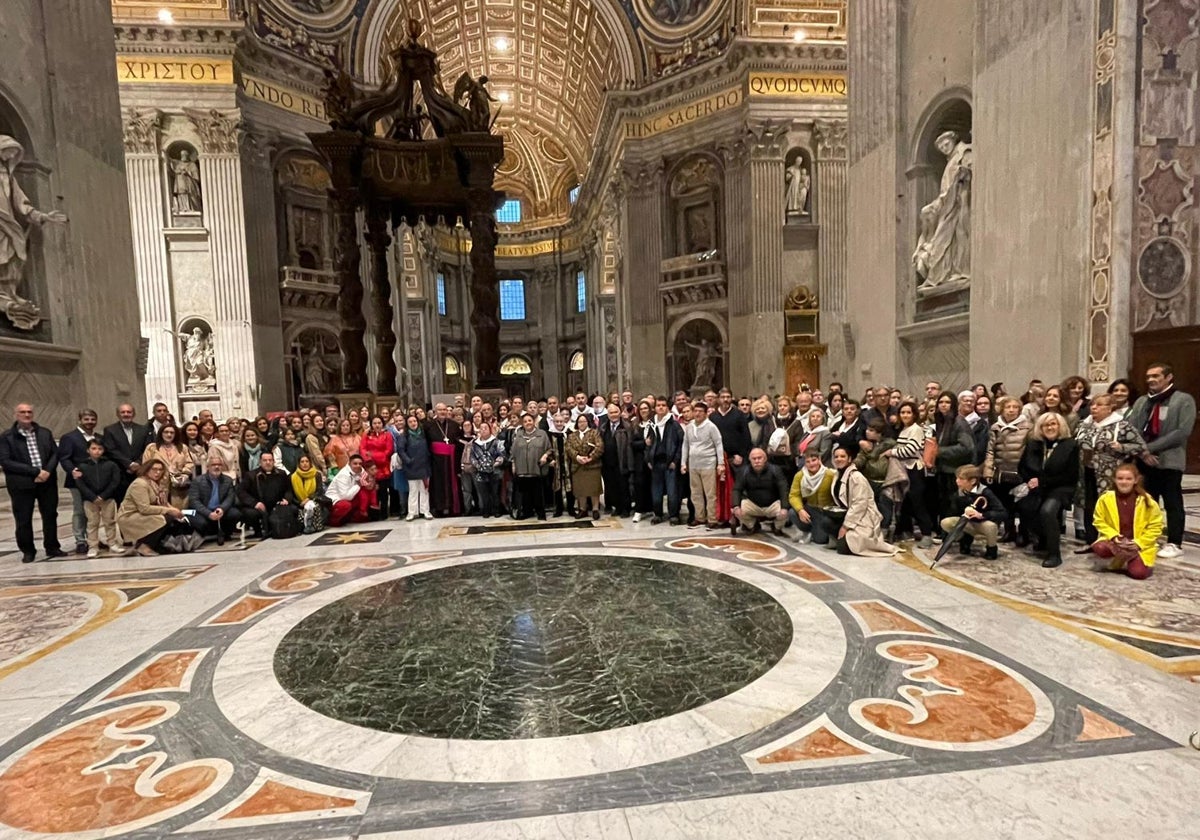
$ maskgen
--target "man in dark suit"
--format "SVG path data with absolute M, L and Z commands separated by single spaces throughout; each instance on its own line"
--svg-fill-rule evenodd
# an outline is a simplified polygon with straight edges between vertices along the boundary
M 48 558 L 64 557 L 57 535 L 57 517 L 58 493 L 54 475 L 58 465 L 57 446 L 50 430 L 35 424 L 33 405 L 20 403 L 15 410 L 15 422 L 11 428 L 0 434 L 0 464 L 6 479 L 6 488 L 11 499 L 16 528 L 16 540 L 24 563 L 33 563 L 36 553 L 32 521 L 33 511 L 36 505 L 42 518 L 44 547 Z
M 131 404 L 122 404 L 117 409 L 119 421 L 105 428 L 102 437 L 105 447 L 106 457 L 115 462 L 122 471 L 122 485 L 116 500 L 119 504 L 123 501 L 126 491 L 137 475 L 145 449 L 151 441 L 149 434 L 149 427 L 140 425 L 135 422 L 136 412 Z
M 84 507 L 84 500 L 76 485 L 76 480 L 79 476 L 78 466 L 88 460 L 88 443 L 97 437 L 95 430 L 98 420 L 98 414 L 92 409 L 85 409 L 78 414 L 79 423 L 77 428 L 64 435 L 58 442 L 58 461 L 65 474 L 64 485 L 72 497 L 73 506 L 72 530 L 75 541 L 75 553 L 81 555 L 87 554 L 87 520 Z

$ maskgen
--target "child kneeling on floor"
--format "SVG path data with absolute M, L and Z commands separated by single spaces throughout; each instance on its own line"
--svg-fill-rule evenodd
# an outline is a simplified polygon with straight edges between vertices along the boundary
M 1113 488 L 1100 496 L 1094 514 L 1094 524 L 1100 538 L 1090 546 L 1096 558 L 1096 570 L 1121 572 L 1136 580 L 1144 580 L 1151 576 L 1158 551 L 1157 541 L 1163 532 L 1164 518 L 1162 510 L 1155 500 L 1145 491 L 1139 471 L 1134 464 L 1122 464 L 1115 469 Z
M 958 513 L 941 521 L 942 531 L 949 532 L 956 525 L 959 517 L 965 516 L 968 520 L 959 543 L 959 554 L 969 555 L 975 538 L 980 536 L 986 542 L 985 559 L 998 559 L 999 528 L 1006 520 L 1006 511 L 1001 501 L 991 489 L 980 482 L 981 471 L 977 466 L 965 465 L 956 470 L 955 479 L 958 491 L 951 502 L 950 509 Z

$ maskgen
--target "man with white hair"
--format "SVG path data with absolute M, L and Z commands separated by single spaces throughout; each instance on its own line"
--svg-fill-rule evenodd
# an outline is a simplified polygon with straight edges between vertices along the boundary
M 34 407 L 23 402 L 15 407 L 13 427 L 0 434 L 0 467 L 3 471 L 16 525 L 16 541 L 24 563 L 32 563 L 36 555 L 32 518 L 35 505 L 39 511 L 43 527 L 43 544 L 47 558 L 65 557 L 57 535 L 57 509 L 59 500 L 55 474 L 58 465 L 57 446 L 50 430 L 34 422 Z

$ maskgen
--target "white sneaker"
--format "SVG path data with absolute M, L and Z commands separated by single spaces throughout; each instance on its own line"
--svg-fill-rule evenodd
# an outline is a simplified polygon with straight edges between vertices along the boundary
M 640 522 L 642 518 L 642 514 L 639 512 L 635 512 L 632 517 L 632 523 L 636 523 Z
M 424 514 L 424 519 L 431 521 L 435 518 L 434 517 L 430 512 L 429 514 L 428 512 Z
M 1167 543 L 1158 552 L 1158 558 L 1171 559 L 1180 557 L 1183 553 L 1182 548 L 1173 544 Z
M 406 516 L 405 520 L 410 522 L 414 520 L 415 518 L 415 514 L 411 513 L 410 513 Z
M 94 559 L 99 556 L 99 552 L 97 548 L 92 548 L 88 550 L 86 555 L 87 559 Z
M 811 541 L 811 532 L 798 531 L 793 540 L 798 544 L 809 544 Z

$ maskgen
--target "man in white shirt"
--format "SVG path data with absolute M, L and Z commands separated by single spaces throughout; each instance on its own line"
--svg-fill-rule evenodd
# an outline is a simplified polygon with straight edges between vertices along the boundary
M 724 447 L 720 431 L 708 418 L 708 406 L 703 400 L 693 402 L 693 421 L 685 426 L 681 460 L 681 473 L 689 476 L 692 502 L 696 509 L 695 521 L 697 527 L 704 523 L 710 531 L 717 529 L 717 481 L 725 475 Z
M 326 488 L 326 495 L 333 502 L 329 519 L 329 526 L 335 527 L 348 522 L 367 522 L 372 493 L 364 491 L 364 486 L 370 484 L 371 480 L 363 465 L 363 458 L 357 453 L 350 457 L 346 468 L 339 471 Z

